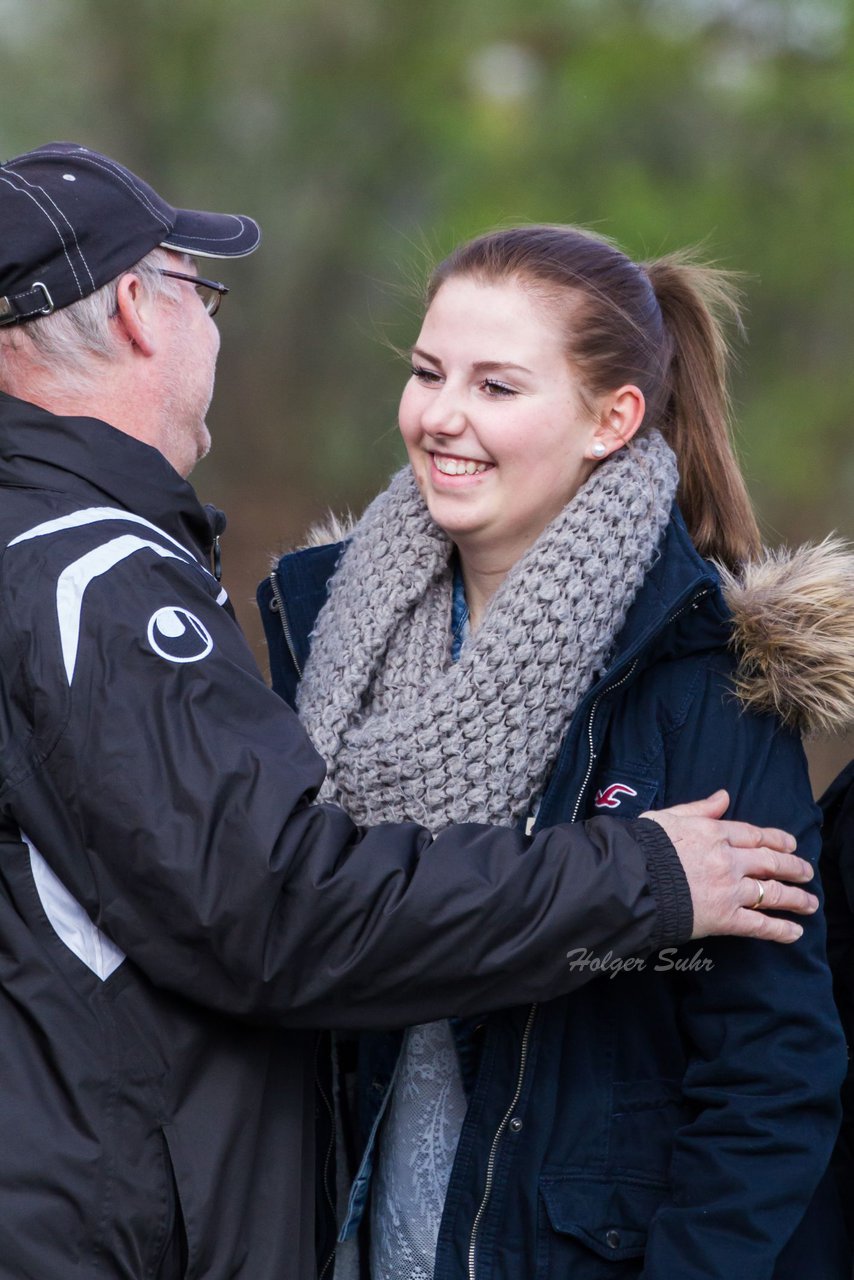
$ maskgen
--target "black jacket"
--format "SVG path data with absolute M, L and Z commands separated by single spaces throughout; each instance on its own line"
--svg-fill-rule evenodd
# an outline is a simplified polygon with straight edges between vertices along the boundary
M 542 834 L 532 845 L 512 831 L 454 828 L 433 842 L 416 825 L 360 832 L 334 807 L 311 805 L 323 768 L 294 716 L 264 684 L 207 562 L 211 524 L 191 489 L 156 451 L 94 419 L 62 418 L 0 395 L 0 810 L 5 826 L 0 859 L 0 1272 L 4 1280 L 66 1280 L 73 1276 L 279 1280 L 311 1274 L 315 1027 L 385 1025 L 551 996 L 580 982 L 564 961 L 568 945 L 599 946 L 623 955 L 683 940 L 691 930 L 690 898 L 675 852 L 656 824 L 604 820 Z

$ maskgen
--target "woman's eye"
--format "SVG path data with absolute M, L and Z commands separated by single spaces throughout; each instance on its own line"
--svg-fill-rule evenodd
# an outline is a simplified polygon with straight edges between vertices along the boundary
M 484 389 L 490 397 L 494 398 L 509 397 L 516 394 L 515 389 L 508 385 L 493 379 L 486 379 L 482 385 Z
M 438 383 L 441 379 L 441 375 L 433 370 L 412 364 L 411 367 L 411 375 L 423 383 L 431 385 Z

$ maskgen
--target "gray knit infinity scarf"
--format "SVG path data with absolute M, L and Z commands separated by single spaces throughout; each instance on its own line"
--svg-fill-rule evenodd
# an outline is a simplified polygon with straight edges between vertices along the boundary
M 452 823 L 471 821 L 511 825 L 528 814 L 553 765 L 571 715 L 605 662 L 660 542 L 679 480 L 674 455 L 655 431 L 598 465 L 589 479 L 506 576 L 455 664 L 450 657 L 451 541 L 433 522 L 407 466 L 366 510 L 332 580 L 329 598 L 319 616 L 299 696 L 300 715 L 330 771 L 320 798 L 339 802 L 359 824 L 414 820 L 436 831 Z

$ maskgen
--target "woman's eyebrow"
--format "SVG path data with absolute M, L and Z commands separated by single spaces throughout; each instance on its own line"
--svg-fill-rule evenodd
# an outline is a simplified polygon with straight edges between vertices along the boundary
M 478 361 L 473 364 L 472 368 L 478 372 L 486 372 L 504 370 L 513 370 L 519 372 L 530 374 L 532 371 L 524 366 L 519 365 L 511 361 Z
M 426 360 L 435 365 L 441 367 L 442 362 L 436 357 L 414 345 L 411 349 L 411 356 Z
M 501 370 L 513 370 L 531 375 L 531 370 L 524 366 L 519 365 L 511 361 L 491 360 L 487 361 L 476 361 L 471 368 L 476 372 L 493 372 Z M 439 368 L 443 365 L 439 358 L 417 347 L 412 347 L 411 355 L 430 362 Z

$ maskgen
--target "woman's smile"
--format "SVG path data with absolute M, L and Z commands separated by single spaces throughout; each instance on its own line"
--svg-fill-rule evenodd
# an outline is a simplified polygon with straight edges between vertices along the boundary
M 464 565 L 472 552 L 508 566 L 519 559 L 577 491 L 593 467 L 587 456 L 598 425 L 596 417 L 586 408 L 577 375 L 567 359 L 562 337 L 529 290 L 515 280 L 487 284 L 468 279 L 451 279 L 441 287 L 428 310 L 412 356 L 412 372 L 401 399 L 399 422 L 413 471 L 433 520 L 457 543 Z
M 431 456 L 434 468 L 445 478 L 451 477 L 455 478 L 479 475 L 494 468 L 494 464 L 479 460 L 434 452 Z

